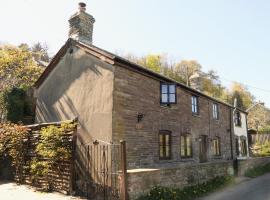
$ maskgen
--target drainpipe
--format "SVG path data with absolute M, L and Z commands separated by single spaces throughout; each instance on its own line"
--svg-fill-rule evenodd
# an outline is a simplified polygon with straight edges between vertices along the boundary
M 236 109 L 234 109 L 232 113 L 232 109 L 230 109 L 230 118 L 229 116 L 230 122 L 230 136 L 231 150 L 231 160 L 233 160 L 233 138 L 232 131 L 233 127 L 232 129 L 232 123 L 234 111 Z

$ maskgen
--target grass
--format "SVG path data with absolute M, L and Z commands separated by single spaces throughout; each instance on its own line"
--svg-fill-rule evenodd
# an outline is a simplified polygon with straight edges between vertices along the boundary
M 228 185 L 233 182 L 233 177 L 227 176 L 226 177 L 222 176 L 223 177 L 217 177 L 209 181 L 204 183 L 186 187 L 182 189 L 176 188 L 162 187 L 158 186 L 151 189 L 149 193 L 138 198 L 137 200 L 192 200 L 196 198 L 201 197 L 209 193 Z
M 255 167 L 251 169 L 247 170 L 247 173 L 246 171 L 245 176 L 252 178 L 254 178 L 258 176 L 260 176 L 266 173 L 270 172 L 270 163 L 266 164 L 261 166 Z

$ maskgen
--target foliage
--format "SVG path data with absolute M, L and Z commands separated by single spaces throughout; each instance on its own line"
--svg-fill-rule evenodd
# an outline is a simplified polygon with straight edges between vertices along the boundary
M 217 177 L 205 183 L 204 183 L 186 187 L 182 189 L 174 188 L 162 187 L 158 186 L 151 189 L 149 193 L 138 198 L 137 200 L 164 200 L 168 199 L 173 200 L 191 200 L 204 195 L 219 188 L 228 184 L 232 182 L 233 178 L 231 177 Z
M 251 169 L 248 170 L 245 174 L 245 176 L 249 177 L 254 178 L 258 176 L 260 176 L 266 173 L 270 172 L 270 163 L 266 164 L 261 166 L 255 167 Z
M 237 99 L 237 107 L 238 107 L 244 110 L 248 109 L 253 103 L 255 98 L 254 97 L 248 90 L 244 85 L 234 82 L 231 88 L 231 92 L 232 98 L 231 103 L 232 105 L 235 98 Z
M 22 113 L 26 111 L 26 105 L 24 101 L 25 97 L 25 92 L 28 88 L 32 87 L 41 74 L 43 70 L 37 63 L 34 59 L 34 55 L 30 48 L 25 44 L 23 44 L 18 47 L 9 45 L 0 46 L 0 122 L 4 122 L 5 120 L 9 120 L 12 122 L 17 122 L 22 120 Z
M 31 87 L 42 73 L 43 69 L 37 66 L 36 62 L 34 61 L 32 53 L 27 48 L 23 47 L 18 47 L 7 45 L 0 47 L 0 90 L 2 91 L 7 88 L 11 88 L 15 87 L 22 88 L 27 88 Z
M 191 86 L 191 77 L 197 74 L 201 71 L 201 66 L 197 61 L 193 60 L 183 60 L 175 66 L 176 70 L 176 73 L 186 81 L 186 85 L 189 86 Z
M 256 142 L 253 147 L 252 154 L 253 152 L 254 156 L 264 157 L 265 156 L 270 156 L 270 143 L 267 139 L 266 141 L 262 143 Z
M 248 127 L 251 129 L 260 130 L 265 128 L 263 127 L 267 127 L 270 123 L 270 111 L 269 109 L 265 107 L 263 103 L 257 103 L 257 105 L 251 108 L 253 109 L 249 110 L 248 121 Z
M 7 124 L 0 124 L 0 157 L 7 157 L 7 156 L 11 158 L 11 163 L 12 165 L 15 169 L 17 174 L 23 170 L 24 170 L 23 165 L 26 151 L 25 144 L 25 140 L 28 136 L 29 132 L 26 128 L 20 125 L 9 123 L 5 123 Z
M 37 146 L 36 151 L 38 155 L 44 158 L 48 158 L 48 159 L 57 161 L 62 160 L 66 160 L 70 159 L 71 153 L 71 145 L 67 137 L 65 137 L 66 133 L 68 130 L 72 130 L 74 128 L 74 124 L 70 123 L 62 123 L 60 127 L 54 126 L 52 125 L 41 129 L 41 136 L 39 144 Z
M 6 107 L 7 111 L 7 120 L 14 123 L 21 121 L 24 115 L 24 112 L 26 105 L 25 99 L 26 97 L 25 91 L 22 89 L 17 88 L 13 88 L 13 89 L 7 92 L 5 96 Z
M 52 170 L 58 161 L 68 160 L 72 157 L 71 156 L 72 147 L 68 137 L 65 137 L 67 132 L 74 130 L 75 124 L 73 123 L 63 123 L 60 127 L 54 126 L 52 125 L 41 129 L 41 133 L 40 140 L 36 148 L 37 158 L 39 158 L 32 161 L 31 162 L 31 173 L 35 176 L 42 176 L 47 175 L 51 168 Z
M 35 43 L 31 48 L 32 49 L 30 49 L 36 62 L 39 63 L 43 62 L 47 63 L 51 60 L 50 59 L 48 52 L 48 46 L 46 44 L 42 44 L 39 42 Z
M 261 133 L 265 133 L 270 132 L 270 125 L 266 125 L 266 126 L 259 128 L 258 132 Z
M 7 110 L 7 102 L 5 101 L 6 99 L 6 95 L 7 93 L 5 89 L 4 91 L 0 91 L 0 123 L 4 122 L 6 120 Z

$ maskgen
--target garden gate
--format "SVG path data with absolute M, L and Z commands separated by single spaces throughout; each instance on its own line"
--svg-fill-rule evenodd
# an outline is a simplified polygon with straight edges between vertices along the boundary
M 73 179 L 74 189 L 79 195 L 87 197 L 88 199 L 103 200 L 127 200 L 126 177 L 126 145 L 125 141 L 121 141 L 119 144 L 115 144 L 107 143 L 100 141 L 96 141 L 88 145 L 77 145 L 75 149 L 74 162 L 74 171 L 75 171 Z

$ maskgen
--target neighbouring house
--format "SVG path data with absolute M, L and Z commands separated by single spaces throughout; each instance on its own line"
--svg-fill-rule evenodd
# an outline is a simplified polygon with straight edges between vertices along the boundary
M 257 131 L 261 131 L 259 130 L 265 128 L 265 127 L 270 125 L 270 109 L 266 107 L 264 103 L 262 102 L 257 102 L 249 108 L 247 110 L 248 114 L 249 112 L 248 119 L 248 127 L 249 129 L 253 129 Z
M 249 157 L 248 133 L 247 122 L 247 117 L 248 113 L 238 108 L 235 108 L 234 113 L 234 126 L 235 142 L 236 152 L 237 158 L 240 158 L 241 159 Z
M 186 175 L 182 169 L 170 175 L 175 179 L 169 181 L 170 174 L 167 174 L 168 182 L 163 180 L 162 184 L 187 184 L 197 181 L 204 181 L 211 177 L 228 173 L 227 169 L 235 155 L 234 141 L 233 106 L 211 97 L 162 75 L 149 70 L 143 67 L 95 46 L 92 43 L 93 26 L 95 19 L 85 11 L 85 5 L 81 4 L 80 10 L 69 19 L 70 26 L 69 39 L 54 57 L 35 85 L 36 109 L 36 122 L 50 122 L 78 118 L 78 138 L 81 144 L 88 144 L 96 140 L 111 143 L 117 143 L 121 140 L 125 140 L 127 147 L 127 166 L 128 170 L 146 168 L 163 168 L 181 165 L 186 166 Z M 150 182 L 154 180 L 153 184 L 157 184 L 162 175 L 158 175 L 158 179 L 151 179 L 149 183 L 145 179 L 140 183 L 147 183 L 147 187 L 151 186 Z M 204 165 L 196 167 L 200 163 L 216 163 L 212 166 Z M 194 164 L 194 168 L 184 164 L 188 163 Z M 144 178 L 151 177 L 148 173 Z M 160 173 L 156 171 L 152 173 Z

